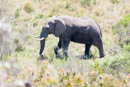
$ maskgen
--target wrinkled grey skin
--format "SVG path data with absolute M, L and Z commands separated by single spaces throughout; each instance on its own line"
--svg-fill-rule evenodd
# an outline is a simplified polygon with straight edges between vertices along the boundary
M 91 46 L 93 45 L 97 47 L 99 49 L 100 57 L 101 58 L 105 56 L 103 48 L 102 35 L 102 33 L 99 25 L 92 19 L 88 17 L 78 17 L 62 16 L 57 16 L 50 18 L 46 20 L 42 28 L 41 35 L 40 33 L 40 38 L 45 38 L 49 35 L 47 34 L 52 34 L 56 36 L 57 37 L 59 37 L 59 41 L 57 45 L 54 49 L 54 51 L 56 55 L 56 57 L 60 57 L 60 53 L 57 51 L 62 48 L 63 52 L 63 56 L 67 56 L 68 46 L 70 42 L 70 41 L 79 43 L 84 44 L 85 44 L 85 55 L 88 56 L 89 56 L 89 51 Z M 44 51 L 45 44 L 45 40 L 40 41 L 40 43 L 41 46 L 39 54 L 42 55 L 43 49 Z

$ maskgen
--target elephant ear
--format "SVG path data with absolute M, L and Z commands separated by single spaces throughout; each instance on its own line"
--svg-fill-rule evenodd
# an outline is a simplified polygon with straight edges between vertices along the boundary
M 55 36 L 58 37 L 66 30 L 66 26 L 64 22 L 65 21 L 59 20 L 61 19 L 56 19 L 55 21 L 56 25 L 55 30 Z

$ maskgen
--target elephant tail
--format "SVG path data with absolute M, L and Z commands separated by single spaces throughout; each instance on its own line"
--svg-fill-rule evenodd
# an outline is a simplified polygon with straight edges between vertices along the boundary
M 100 27 L 99 25 L 100 30 L 100 34 L 102 38 L 102 32 Z

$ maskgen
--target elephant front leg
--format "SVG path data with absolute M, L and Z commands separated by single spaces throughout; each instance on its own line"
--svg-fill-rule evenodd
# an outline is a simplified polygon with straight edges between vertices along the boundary
M 61 54 L 57 51 L 60 49 L 61 49 L 61 41 L 60 39 L 57 45 L 54 49 L 54 52 L 56 56 L 56 58 L 61 58 Z
M 67 61 L 68 53 L 68 46 L 70 42 L 70 40 L 68 39 L 66 40 L 62 40 L 61 43 L 63 54 L 63 58 L 64 56 Z

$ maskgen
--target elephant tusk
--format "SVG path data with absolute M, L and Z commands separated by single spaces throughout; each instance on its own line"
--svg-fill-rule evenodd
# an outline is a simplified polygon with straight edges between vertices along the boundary
M 36 38 L 41 36 L 33 36 L 33 38 Z
M 33 39 L 40 41 L 44 40 L 46 38 L 35 39 L 34 37 Z

